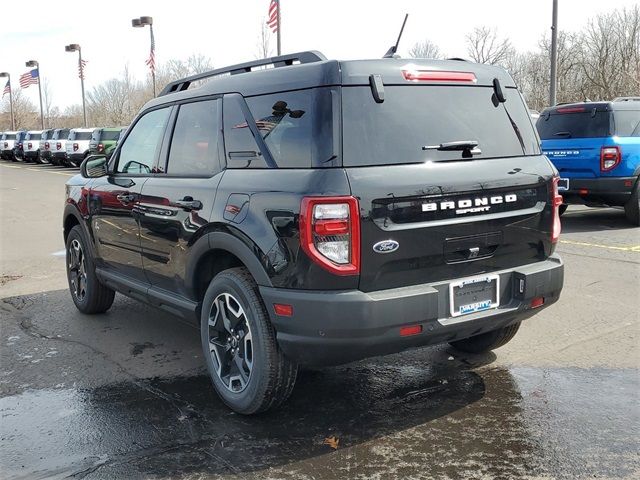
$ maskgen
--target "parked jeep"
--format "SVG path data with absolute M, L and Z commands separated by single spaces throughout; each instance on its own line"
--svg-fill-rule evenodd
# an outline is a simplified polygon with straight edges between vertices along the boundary
M 53 129 L 47 129 L 42 131 L 40 143 L 40 156 L 39 154 L 40 163 L 49 163 L 51 160 L 51 138 L 54 131 Z
M 98 128 L 93 131 L 91 139 L 89 143 L 89 150 L 90 154 L 103 154 L 110 156 L 115 148 L 121 132 L 125 129 L 122 127 L 114 127 L 112 128 Z
M 558 172 L 540 150 L 537 137 L 526 106 L 512 78 L 501 68 L 460 61 L 385 59 L 357 61 L 328 60 L 318 52 L 304 52 L 227 67 L 173 82 L 143 107 L 111 157 L 91 156 L 81 165 L 81 174 L 68 181 L 63 223 L 69 289 L 78 310 L 90 314 L 108 311 L 117 291 L 199 324 L 204 356 L 214 388 L 225 403 L 239 413 L 250 414 L 273 408 L 285 401 L 293 389 L 299 365 L 332 365 L 446 341 L 463 352 L 488 352 L 512 340 L 522 322 L 558 300 L 563 284 L 563 263 L 554 251 L 560 234 Z M 195 89 L 191 83 L 211 77 L 210 81 Z
M 17 131 L 5 131 L 0 139 L 0 157 L 5 160 L 15 160 L 13 154 L 13 150 L 15 142 L 16 135 Z
M 542 113 L 536 124 L 542 143 L 542 149 L 559 171 L 561 177 L 559 185 L 565 203 L 559 212 L 564 212 L 568 204 L 585 204 L 589 206 L 624 206 L 627 218 L 633 225 L 640 225 L 639 177 L 640 173 L 640 102 L 628 101 L 590 102 L 560 105 L 546 109 Z
M 89 144 L 93 134 L 94 128 L 79 128 L 75 129 L 71 129 L 67 141 L 65 145 L 67 166 L 71 166 L 78 167 L 82 161 L 89 155 Z
M 55 165 L 66 166 L 66 142 L 68 138 L 70 130 L 71 129 L 64 128 L 60 129 L 55 129 L 49 142 L 50 143 L 51 157 L 51 163 Z
M 23 153 L 25 161 L 32 161 L 40 164 L 40 142 L 42 131 L 40 130 L 30 130 L 32 131 L 27 131 L 23 143 Z

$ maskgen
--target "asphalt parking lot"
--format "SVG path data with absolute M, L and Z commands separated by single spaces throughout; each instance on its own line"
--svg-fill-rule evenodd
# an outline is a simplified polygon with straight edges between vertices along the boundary
M 629 226 L 621 210 L 571 207 L 563 217 L 563 234 L 558 249 L 566 263 L 565 286 L 560 301 L 525 323 L 514 340 L 491 355 L 464 355 L 445 346 L 422 349 L 337 367 L 302 372 L 290 401 L 281 409 L 252 418 L 234 414 L 219 401 L 210 386 L 200 351 L 198 331 L 165 313 L 118 295 L 109 313 L 86 318 L 75 309 L 66 289 L 61 223 L 65 181 L 77 171 L 56 167 L 1 162 L 0 167 L 0 478 L 235 478 L 239 479 L 428 478 L 640 478 L 640 229 Z M 323 442 L 328 436 L 338 439 L 337 450 Z

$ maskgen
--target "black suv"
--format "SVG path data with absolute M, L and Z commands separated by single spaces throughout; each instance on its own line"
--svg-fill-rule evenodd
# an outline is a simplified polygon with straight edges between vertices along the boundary
M 204 354 L 215 389 L 224 402 L 239 413 L 251 414 L 282 404 L 292 390 L 299 365 L 330 365 L 446 341 L 466 352 L 484 352 L 501 346 L 513 337 L 522 321 L 558 300 L 563 284 L 563 264 L 554 252 L 560 231 L 557 172 L 541 151 L 527 108 L 511 77 L 503 69 L 461 61 L 384 59 L 360 61 L 332 61 L 313 51 L 232 66 L 171 83 L 138 114 L 110 159 L 92 156 L 81 165 L 81 174 L 68 181 L 64 222 L 69 284 L 73 300 L 82 313 L 100 313 L 110 309 L 115 290 L 199 323 Z M 188 86 L 209 77 L 210 81 L 196 89 Z

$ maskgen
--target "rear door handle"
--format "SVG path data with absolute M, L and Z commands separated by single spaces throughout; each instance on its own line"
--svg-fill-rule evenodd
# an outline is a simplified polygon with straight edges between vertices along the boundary
M 187 211 L 198 210 L 202 209 L 203 205 L 201 201 L 197 200 L 193 200 L 193 197 L 187 196 L 182 199 L 175 201 L 175 205 Z
M 122 203 L 130 203 L 134 201 L 135 199 L 135 195 L 131 194 L 118 194 L 116 198 Z

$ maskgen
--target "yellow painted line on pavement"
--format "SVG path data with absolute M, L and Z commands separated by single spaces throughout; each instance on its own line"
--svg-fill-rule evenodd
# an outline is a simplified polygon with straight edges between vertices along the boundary
M 20 166 L 8 165 L 0 164 L 0 166 L 2 166 L 8 168 L 21 169 L 21 167 Z
M 568 240 L 560 240 L 560 244 L 566 244 L 570 245 L 590 247 L 607 249 L 611 250 L 624 251 L 636 252 L 640 253 L 640 245 L 630 246 L 617 246 L 598 244 L 591 243 L 585 242 L 579 242 Z

